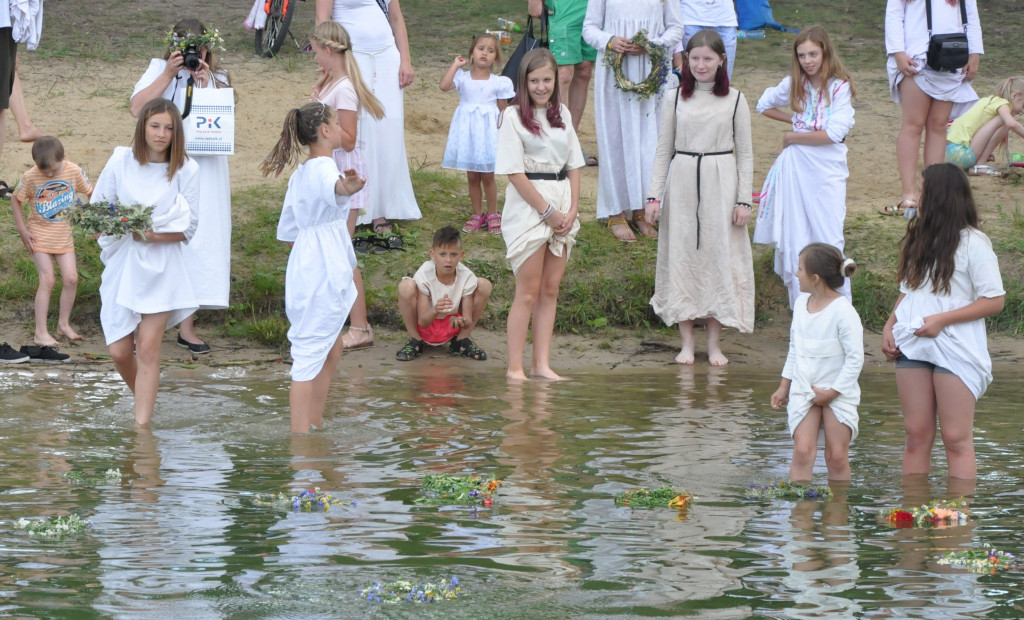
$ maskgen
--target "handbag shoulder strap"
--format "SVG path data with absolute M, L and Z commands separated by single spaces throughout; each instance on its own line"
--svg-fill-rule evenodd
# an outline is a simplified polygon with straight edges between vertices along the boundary
M 388 9 L 387 0 L 376 0 L 378 5 L 384 13 L 385 17 L 389 19 L 389 13 Z
M 961 17 L 961 25 L 964 33 L 966 33 L 968 24 L 966 8 L 966 0 L 958 0 Z M 930 38 L 932 34 L 932 25 L 931 0 L 925 0 L 926 4 L 926 16 L 928 34 Z

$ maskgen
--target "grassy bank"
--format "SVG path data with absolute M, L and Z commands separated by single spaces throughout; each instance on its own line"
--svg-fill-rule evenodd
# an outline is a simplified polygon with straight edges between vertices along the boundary
M 203 326 L 270 345 L 283 345 L 287 328 L 283 307 L 284 268 L 288 251 L 273 238 L 286 183 L 282 179 L 235 190 L 231 309 L 201 314 Z M 603 335 L 609 327 L 662 327 L 648 304 L 652 291 L 657 244 L 645 240 L 626 246 L 614 240 L 599 222 L 585 221 L 563 284 L 557 330 Z M 133 67 L 161 46 L 163 23 L 170 21 L 161 11 L 123 0 L 100 3 L 67 0 L 47 6 L 47 32 L 63 36 L 44 36 L 38 59 L 76 59 L 95 72 L 127 70 L 123 58 L 131 58 Z M 372 324 L 400 329 L 396 306 L 396 286 L 402 276 L 411 275 L 426 257 L 432 232 L 438 227 L 465 220 L 465 177 L 413 163 L 412 179 L 424 219 L 401 226 L 407 250 L 361 255 Z M 792 0 L 773 1 L 775 20 L 793 28 L 820 22 L 833 33 L 848 68 L 863 83 L 884 82 L 883 0 L 856 0 L 809 3 Z M 497 17 L 516 17 L 523 12 L 508 10 L 509 2 L 494 0 L 405 0 L 403 4 L 417 67 L 444 67 L 456 53 L 464 53 L 471 35 L 494 25 Z M 894 267 L 904 222 L 861 211 L 850 211 L 846 224 L 847 252 L 861 264 L 853 282 L 854 300 L 868 328 L 880 328 L 895 299 Z M 1007 294 L 1007 309 L 989 322 L 994 330 L 1016 334 L 1024 331 L 1024 215 L 1021 211 L 1022 186 L 1010 180 L 995 180 L 1002 188 L 998 204 L 987 204 L 985 228 L 999 253 Z M 981 7 L 987 52 L 977 90 L 985 94 L 999 78 L 1018 72 L 1014 51 L 1024 0 L 1004 0 Z M 8 218 L 6 233 L 0 243 L 0 308 L 29 326 L 36 271 Z M 495 290 L 482 326 L 499 331 L 504 325 L 514 286 L 500 237 L 478 234 L 472 237 L 466 262 L 478 274 L 494 281 Z M 765 40 L 743 40 L 736 68 L 737 76 L 767 70 L 780 77 L 788 65 L 792 34 L 770 32 Z M 785 290 L 772 271 L 772 253 L 761 245 L 754 248 L 758 324 L 789 321 Z M 231 50 L 251 50 L 252 35 L 239 26 L 249 2 L 204 3 L 184 0 L 175 7 L 219 26 Z M 84 241 L 77 244 L 81 278 L 74 322 L 87 323 L 98 321 L 100 264 L 96 244 Z M 291 46 L 278 58 L 264 61 L 268 71 L 293 71 L 311 61 Z M 312 18 L 313 2 L 300 2 L 293 26 L 298 37 Z M 877 157 L 892 159 L 892 141 L 877 145 Z M 138 24 L 162 24 L 151 32 Z M 757 170 L 756 183 L 766 170 Z

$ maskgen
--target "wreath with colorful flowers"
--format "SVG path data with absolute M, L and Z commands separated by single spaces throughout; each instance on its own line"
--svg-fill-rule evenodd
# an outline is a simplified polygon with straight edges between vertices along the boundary
M 192 45 L 197 49 L 205 47 L 212 51 L 217 50 L 225 51 L 225 49 L 223 45 L 224 41 L 220 34 L 218 29 L 213 29 L 212 31 L 208 31 L 204 34 L 198 35 L 189 31 L 183 36 L 176 33 L 173 30 L 168 33 L 164 41 L 170 51 L 179 51 L 183 52 Z
M 644 49 L 649 58 L 651 68 L 647 77 L 640 82 L 635 83 L 626 78 L 622 70 L 623 61 L 626 55 L 618 52 L 608 52 L 604 54 L 603 61 L 604 66 L 611 68 L 613 72 L 616 86 L 619 90 L 634 94 L 643 99 L 647 99 L 660 92 L 666 82 L 670 71 L 667 48 L 653 43 L 647 38 L 648 31 L 644 29 L 636 33 L 629 42 Z

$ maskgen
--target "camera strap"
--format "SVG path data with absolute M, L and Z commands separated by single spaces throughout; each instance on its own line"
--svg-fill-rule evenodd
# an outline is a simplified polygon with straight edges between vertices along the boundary
M 190 113 L 192 103 L 193 91 L 195 80 L 191 75 L 187 80 L 185 92 L 184 110 L 181 115 L 184 120 Z
M 958 1 L 961 17 L 961 25 L 964 33 L 967 34 L 967 23 L 966 0 L 960 0 Z M 926 0 L 926 15 L 927 27 L 929 38 L 932 36 L 932 23 L 931 0 Z

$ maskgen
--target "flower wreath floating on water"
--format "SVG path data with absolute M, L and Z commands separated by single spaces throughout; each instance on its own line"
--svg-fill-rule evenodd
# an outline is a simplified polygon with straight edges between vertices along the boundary
M 66 516 L 55 516 L 40 520 L 31 520 L 21 517 L 14 525 L 19 529 L 25 530 L 30 535 L 37 538 L 62 539 L 83 535 L 92 526 L 91 522 L 83 519 L 77 514 Z
M 983 549 L 974 549 L 948 552 L 938 560 L 938 564 L 967 568 L 968 572 L 994 574 L 1001 570 L 1018 570 L 1024 567 L 1020 561 L 1012 555 L 987 546 Z
M 456 477 L 447 474 L 433 475 L 428 474 L 424 478 L 421 488 L 424 495 L 414 500 L 418 503 L 441 505 L 451 505 L 460 504 L 476 506 L 481 505 L 485 508 L 490 508 L 499 488 L 503 485 L 502 481 L 492 477 L 486 479 L 476 475 Z
M 647 78 L 638 83 L 632 82 L 625 77 L 622 67 L 626 55 L 618 52 L 605 52 L 602 63 L 613 70 L 616 87 L 622 91 L 634 94 L 643 99 L 647 99 L 659 92 L 667 80 L 670 71 L 667 48 L 653 43 L 648 39 L 647 30 L 643 29 L 636 33 L 629 42 L 643 48 L 648 56 L 651 68 Z
M 942 527 L 964 525 L 972 515 L 964 498 L 962 497 L 955 500 L 932 500 L 930 503 L 908 509 L 900 507 L 882 511 L 880 516 L 886 518 L 893 527 L 902 528 L 925 527 Z
M 224 51 L 224 41 L 220 34 L 218 29 L 213 29 L 202 35 L 198 35 L 189 31 L 183 36 L 176 34 L 173 30 L 167 33 L 164 42 L 170 51 L 177 51 L 184 52 L 188 47 L 193 46 L 198 50 L 205 47 L 212 51 L 217 50 Z
M 751 498 L 766 499 L 827 500 L 834 496 L 829 486 L 817 486 L 805 485 L 791 481 L 789 482 L 776 482 L 765 485 L 750 484 L 747 490 L 747 496 Z
M 90 235 L 105 235 L 120 236 L 133 233 L 141 234 L 152 228 L 152 214 L 154 207 L 140 204 L 125 205 L 118 202 L 99 201 L 84 203 L 79 200 L 73 207 L 63 212 L 62 216 L 76 232 L 80 232 Z
M 119 469 L 108 469 L 104 472 L 100 473 L 88 473 L 78 470 L 69 471 L 63 474 L 63 479 L 72 484 L 91 486 L 106 484 L 118 483 L 122 480 L 122 475 Z
M 615 495 L 615 504 L 631 507 L 667 507 L 679 510 L 686 510 L 692 497 L 691 495 L 682 490 L 676 489 L 670 486 L 665 486 L 655 489 L 637 488 Z
M 296 495 L 290 495 L 280 492 L 276 494 L 256 494 L 252 500 L 253 504 L 259 506 L 268 506 L 281 509 L 290 509 L 296 512 L 327 512 L 331 506 L 344 506 L 344 502 L 334 497 L 329 493 L 322 491 L 318 486 L 311 490 L 303 490 Z M 355 505 L 355 499 L 352 504 Z
M 437 583 L 415 583 L 410 581 L 402 580 L 386 583 L 378 581 L 368 587 L 358 591 L 359 595 L 369 601 L 387 604 L 395 604 L 404 602 L 417 603 L 426 603 L 457 599 L 462 596 L 461 586 L 457 577 L 453 576 L 450 580 L 442 580 Z

